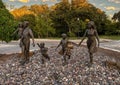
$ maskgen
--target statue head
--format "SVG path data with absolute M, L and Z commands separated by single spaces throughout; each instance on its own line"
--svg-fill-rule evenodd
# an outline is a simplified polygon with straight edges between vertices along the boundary
M 95 25 L 94 21 L 89 21 L 87 25 L 88 28 L 92 28 L 95 29 L 96 28 Z
M 23 25 L 24 23 L 24 27 L 28 27 L 29 23 L 29 21 L 24 21 Z
M 23 23 L 21 22 L 19 22 L 18 25 L 18 27 L 23 27 Z
M 63 39 L 67 38 L 67 35 L 64 33 L 61 35 Z

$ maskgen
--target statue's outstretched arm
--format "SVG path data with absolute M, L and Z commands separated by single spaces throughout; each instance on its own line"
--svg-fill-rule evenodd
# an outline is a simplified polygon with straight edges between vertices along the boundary
M 11 36 L 15 35 L 14 34 L 18 32 L 18 27 L 12 34 Z
M 79 46 L 79 45 L 71 41 L 68 41 L 68 43 L 70 43 L 74 45 L 75 46 Z
M 62 43 L 62 41 L 60 41 L 60 42 L 56 48 L 57 49 Z

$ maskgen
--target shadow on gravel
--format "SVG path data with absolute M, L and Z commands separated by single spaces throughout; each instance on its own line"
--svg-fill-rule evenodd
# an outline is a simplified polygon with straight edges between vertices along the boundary
M 7 60 L 9 60 L 13 57 L 15 56 L 20 57 L 23 55 L 20 53 L 14 53 L 12 54 L 0 54 L 0 64 L 5 63 L 3 62 L 7 62 Z M 29 53 L 30 57 L 35 53 L 31 52 Z
M 118 52 L 113 51 L 104 49 L 102 48 L 101 48 L 98 50 L 106 55 L 105 58 L 106 56 L 106 61 L 104 62 L 106 66 L 110 67 L 108 68 L 112 68 L 119 69 L 120 71 L 120 53 Z

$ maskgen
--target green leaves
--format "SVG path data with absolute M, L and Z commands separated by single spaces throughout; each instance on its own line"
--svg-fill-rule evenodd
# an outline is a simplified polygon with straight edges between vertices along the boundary
M 8 42 L 12 40 L 12 37 L 10 37 L 11 34 L 14 30 L 15 25 L 14 22 L 15 24 L 14 19 L 13 17 L 5 7 L 2 2 L 1 0 L 0 1 L 0 40 L 5 41 L 8 43 Z
M 41 16 L 36 17 L 36 24 L 34 28 L 35 31 L 39 37 L 48 37 L 53 36 L 54 33 L 55 35 L 55 29 L 51 26 L 52 24 L 51 18 L 50 20 L 48 16 L 47 18 L 46 15 L 44 16 L 41 17 Z
M 64 32 L 65 33 L 69 34 L 71 37 L 72 35 L 75 36 L 78 34 L 79 31 L 82 35 L 85 29 L 86 25 L 86 24 L 85 20 L 88 19 L 95 21 L 96 25 L 97 25 L 97 29 L 100 29 L 98 30 L 103 31 L 103 29 L 102 29 L 100 24 L 107 18 L 104 12 L 101 10 L 97 8 L 91 4 L 90 4 L 86 1 L 81 3 L 76 3 L 76 7 L 75 5 L 74 7 L 75 3 L 73 6 L 73 4 L 71 5 L 68 3 L 61 2 L 57 4 L 56 4 L 55 8 L 56 7 L 54 11 L 51 12 L 50 16 L 53 21 L 54 24 L 52 25 L 55 27 L 57 36 L 61 36 L 59 35 Z
M 117 19 L 120 23 L 120 10 L 119 12 L 114 14 L 112 18 L 112 19 L 116 21 Z
M 114 14 L 112 19 L 116 21 L 116 34 L 119 34 L 120 36 L 120 10 L 119 12 Z

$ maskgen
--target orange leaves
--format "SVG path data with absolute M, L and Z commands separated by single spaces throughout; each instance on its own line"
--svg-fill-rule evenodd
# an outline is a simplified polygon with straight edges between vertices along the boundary
M 30 9 L 32 10 L 30 11 L 32 11 L 36 14 L 40 14 L 46 12 L 48 10 L 48 6 L 46 5 L 32 5 Z
M 26 7 L 24 7 L 22 8 L 13 10 L 12 12 L 11 10 L 11 14 L 13 14 L 13 16 L 17 19 L 25 15 L 31 14 L 35 15 L 34 12 L 33 12 Z
M 72 0 L 72 3 L 73 7 L 84 7 L 88 5 L 87 0 Z
M 100 9 L 97 9 L 97 13 L 102 14 L 104 12 Z
M 54 11 L 57 7 L 57 5 L 52 5 L 54 6 L 51 6 L 50 10 L 51 8 L 51 11 Z
M 16 9 L 12 11 L 11 10 L 11 14 L 13 14 L 13 16 L 17 19 L 18 19 L 23 16 L 26 15 L 32 14 L 36 16 L 37 15 L 44 13 L 48 10 L 48 6 L 46 5 L 32 5 L 31 7 L 25 6 L 22 7 L 18 9 Z

